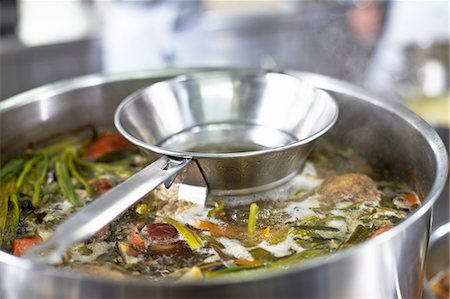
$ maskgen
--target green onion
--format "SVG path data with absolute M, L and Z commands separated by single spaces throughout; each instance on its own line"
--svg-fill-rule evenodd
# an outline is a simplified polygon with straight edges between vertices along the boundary
M 359 224 L 354 230 L 347 240 L 340 244 L 337 250 L 341 250 L 353 245 L 360 243 L 366 240 L 370 234 L 375 229 L 374 226 L 367 227 L 363 225 Z
M 281 259 L 268 265 L 268 268 L 285 267 L 287 267 L 295 263 L 306 260 L 310 259 L 330 253 L 330 249 L 326 248 L 322 248 L 320 249 L 311 249 L 302 251 L 298 253 L 296 253 L 286 258 Z
M 4 240 L 4 238 L 7 234 L 9 228 L 7 226 L 7 220 L 9 209 L 9 203 L 11 194 L 14 194 L 14 185 L 15 187 L 14 181 L 9 181 L 5 186 L 4 184 L 0 190 L 0 246 L 1 248 Z M 14 197 L 13 199 L 14 201 L 18 198 Z M 14 211 L 14 215 L 16 214 Z
M 94 191 L 92 188 L 84 179 L 81 175 L 76 168 L 75 163 L 75 156 L 73 152 L 68 150 L 67 155 L 67 163 L 68 169 L 70 173 L 74 178 L 78 180 L 79 183 L 83 186 L 90 196 L 94 195 Z
M 207 271 L 204 273 L 205 277 L 205 278 L 214 277 L 214 276 L 226 274 L 240 271 L 253 269 L 260 268 L 264 266 L 264 264 L 255 264 L 251 265 L 241 265 L 235 266 L 214 271 Z
M 171 218 L 170 218 L 165 217 L 164 221 L 172 225 L 184 239 L 190 248 L 193 250 L 203 245 L 203 242 L 199 236 L 193 231 L 189 229 L 179 222 Z
M 77 146 L 80 142 L 80 140 L 76 138 L 70 138 L 72 139 L 67 139 L 62 141 L 37 150 L 38 153 L 42 153 L 48 156 L 49 156 L 60 153 L 62 151 L 70 147 Z
M 3 238 L 5 234 L 6 219 L 8 214 L 8 196 L 5 194 L 0 194 L 0 248 L 3 242 Z
M 24 163 L 24 159 L 13 159 L 9 161 L 0 169 L 0 185 L 6 182 L 10 179 L 12 178 L 20 172 Z
M 39 162 L 42 158 L 42 155 L 39 155 L 35 156 L 26 162 L 25 163 L 23 169 L 18 178 L 16 182 L 16 187 L 19 188 L 21 187 L 27 174 L 32 170 L 33 166 Z
M 110 173 L 118 176 L 124 179 L 125 179 L 132 175 L 133 171 L 128 167 L 123 165 L 114 165 L 103 163 L 93 162 L 89 162 L 75 157 L 74 162 L 80 166 L 87 168 L 99 174 Z
M 259 208 L 257 204 L 256 203 L 252 203 L 250 206 L 249 212 L 248 225 L 248 234 L 251 235 L 255 233 L 256 229 L 256 223 L 259 212 Z
M 11 203 L 13 208 L 12 213 L 13 225 L 16 226 L 18 225 L 19 221 L 20 214 L 20 210 L 18 202 L 18 198 L 17 193 L 12 193 L 9 198 L 9 200 Z
M 69 173 L 67 166 L 61 158 L 60 160 L 56 162 L 56 168 L 55 170 L 58 183 L 62 191 L 65 196 L 73 205 L 78 207 L 83 206 L 74 190 Z
M 258 248 L 253 249 L 249 251 L 251 255 L 252 255 L 254 259 L 262 261 L 268 261 L 272 262 L 278 259 L 270 252 L 262 248 L 256 247 Z
M 219 200 L 215 200 L 214 202 L 215 206 L 210 210 L 208 211 L 207 216 L 209 218 L 218 216 L 223 213 L 224 203 L 223 201 Z
M 32 200 L 31 200 L 33 207 L 38 207 L 39 205 L 40 200 L 41 186 L 45 181 L 47 173 L 48 167 L 48 157 L 45 153 L 43 160 L 40 164 L 40 173 L 39 172 L 38 177 L 36 180 L 33 184 L 34 185 L 33 190 Z

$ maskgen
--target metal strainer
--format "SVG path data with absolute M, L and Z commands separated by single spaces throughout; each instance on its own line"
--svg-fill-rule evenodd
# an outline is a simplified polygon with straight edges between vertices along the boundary
M 300 171 L 317 138 L 329 130 L 338 118 L 338 108 L 331 96 L 294 77 L 281 73 L 265 72 L 244 73 L 232 72 L 204 72 L 162 81 L 131 94 L 118 107 L 115 117 L 115 124 L 120 133 L 132 142 L 162 157 L 108 192 L 102 195 L 57 228 L 53 237 L 45 242 L 32 248 L 26 255 L 30 258 L 51 263 L 57 262 L 68 247 L 75 242 L 87 239 L 142 197 L 165 181 L 167 187 L 183 169 L 183 180 L 194 184 L 200 179 L 205 182 L 210 193 L 222 195 L 246 194 L 270 189 L 287 181 Z

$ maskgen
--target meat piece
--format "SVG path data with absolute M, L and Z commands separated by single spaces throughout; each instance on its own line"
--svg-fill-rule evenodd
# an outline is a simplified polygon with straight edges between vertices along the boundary
M 333 177 L 325 181 L 319 189 L 319 193 L 323 196 L 325 201 L 332 204 L 344 200 L 351 200 L 357 202 L 372 202 L 380 200 L 380 194 L 374 181 L 366 175 L 360 174 L 350 173 Z
M 154 245 L 165 245 L 173 243 L 179 241 L 179 237 L 178 232 L 172 225 L 164 223 L 154 223 L 152 224 L 148 224 L 141 229 L 141 234 L 148 243 Z
M 128 236 L 128 241 L 135 250 L 140 253 L 145 253 L 155 255 L 168 255 L 180 252 L 185 252 L 189 249 L 184 241 L 180 240 L 178 232 L 172 225 L 164 223 L 154 223 L 145 225 L 139 232 L 135 226 Z
M 188 248 L 185 242 L 179 239 L 179 235 L 178 232 L 172 225 L 164 223 L 155 223 L 146 225 L 141 231 L 141 234 L 146 245 L 147 250 L 150 254 L 159 255 L 168 255 L 173 254 L 179 252 L 185 252 Z

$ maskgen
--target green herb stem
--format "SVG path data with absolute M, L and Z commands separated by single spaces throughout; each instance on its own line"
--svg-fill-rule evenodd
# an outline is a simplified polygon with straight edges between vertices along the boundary
M 27 174 L 31 171 L 34 165 L 36 164 L 43 158 L 42 155 L 38 155 L 25 162 L 24 166 L 16 182 L 16 187 L 19 188 L 21 187 Z
M 9 161 L 0 169 L 0 185 L 4 184 L 5 183 L 19 173 L 23 167 L 24 161 L 23 159 L 13 159 Z
M 67 152 L 67 156 L 66 160 L 69 172 L 85 189 L 91 197 L 94 193 L 94 191 L 90 185 L 89 185 L 78 171 L 75 164 L 75 157 L 74 153 L 70 151 L 71 152 Z
M 251 235 L 255 233 L 256 231 L 256 225 L 257 219 L 259 212 L 259 208 L 257 204 L 256 203 L 252 203 L 250 206 L 249 212 L 248 223 L 248 234 Z
M 56 168 L 55 170 L 58 183 L 62 191 L 65 196 L 73 205 L 78 207 L 83 206 L 74 190 L 69 174 L 69 172 L 66 164 L 65 164 L 63 159 L 60 159 L 60 160 L 56 162 Z

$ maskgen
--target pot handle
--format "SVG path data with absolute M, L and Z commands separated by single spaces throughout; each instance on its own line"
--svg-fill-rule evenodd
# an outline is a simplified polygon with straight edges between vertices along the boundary
M 64 253 L 73 244 L 88 239 L 137 201 L 164 182 L 172 183 L 174 176 L 190 163 L 191 158 L 179 159 L 163 156 L 157 160 L 129 178 L 125 181 L 100 196 L 78 212 L 70 217 L 56 229 L 52 237 L 46 241 L 31 248 L 25 253 L 25 257 L 33 261 L 54 264 L 60 262 Z

